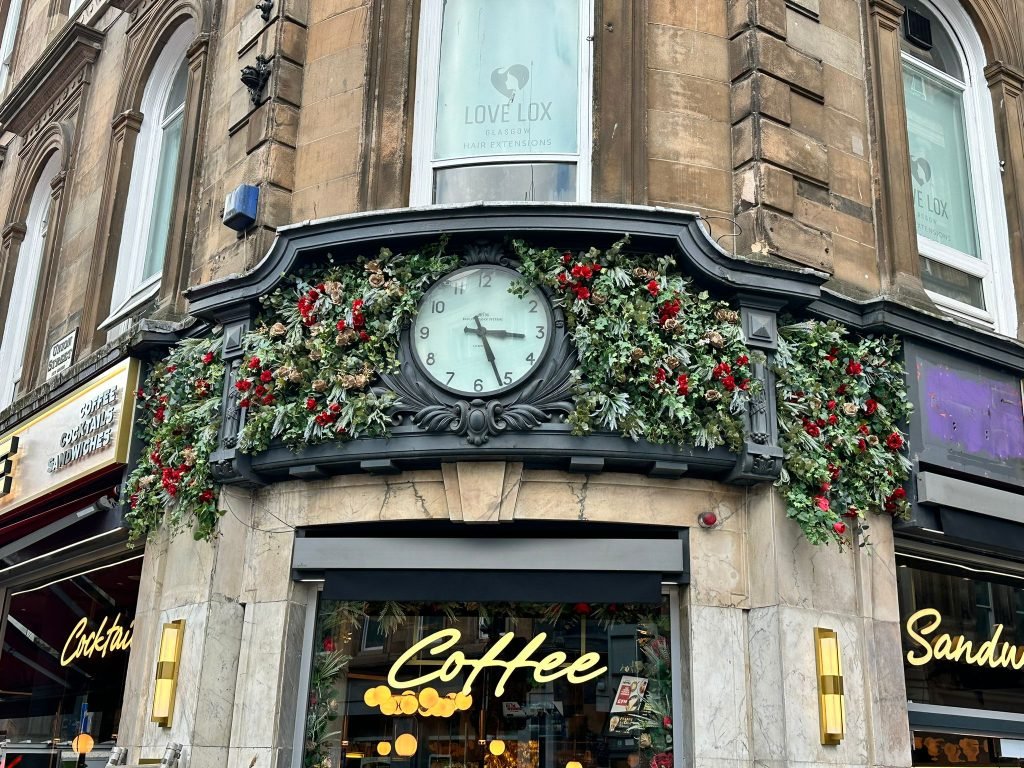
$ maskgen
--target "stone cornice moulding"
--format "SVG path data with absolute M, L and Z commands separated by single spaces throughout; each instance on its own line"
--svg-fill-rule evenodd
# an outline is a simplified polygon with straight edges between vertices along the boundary
M 723 295 L 746 294 L 783 299 L 783 304 L 797 308 L 821 297 L 820 288 L 828 276 L 808 268 L 786 269 L 734 258 L 710 239 L 697 214 L 681 210 L 610 204 L 478 204 L 389 210 L 347 215 L 281 228 L 269 254 L 250 272 L 188 289 L 189 312 L 207 319 L 219 318 L 241 304 L 253 304 L 303 264 L 324 259 L 329 252 L 339 259 L 385 246 L 396 249 L 446 236 L 460 243 L 479 238 L 521 237 L 541 246 L 553 245 L 570 248 L 608 245 L 628 233 L 637 249 L 668 252 L 679 257 L 679 270 Z
M 73 23 L 47 46 L 42 55 L 32 67 L 18 82 L 7 98 L 0 105 L 0 127 L 15 134 L 23 136 L 47 110 L 56 106 L 55 102 L 63 93 L 65 99 L 74 92 L 76 83 L 83 71 L 98 58 L 105 37 L 104 33 L 78 23 Z

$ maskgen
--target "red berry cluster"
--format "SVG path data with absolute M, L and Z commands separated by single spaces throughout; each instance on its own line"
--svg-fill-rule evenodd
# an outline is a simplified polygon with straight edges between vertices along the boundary
M 565 291 L 574 293 L 577 299 L 585 301 L 591 298 L 592 280 L 602 271 L 602 266 L 597 263 L 587 263 L 578 262 L 565 272 L 560 273 L 557 279 L 560 287 Z M 563 255 L 563 262 L 567 267 L 572 261 L 572 255 L 566 251 Z

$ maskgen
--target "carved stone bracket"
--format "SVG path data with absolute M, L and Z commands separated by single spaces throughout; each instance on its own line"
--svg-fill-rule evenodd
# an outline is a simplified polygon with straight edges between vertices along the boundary
M 775 378 L 772 369 L 774 353 L 778 346 L 777 311 L 781 304 L 741 295 L 738 300 L 744 337 L 752 352 L 759 353 L 751 363 L 753 381 L 757 382 L 745 418 L 746 442 L 729 477 L 729 481 L 750 484 L 775 480 L 781 472 L 783 453 L 778 443 L 778 429 L 776 408 Z
M 218 482 L 227 484 L 238 483 L 257 486 L 262 484 L 250 469 L 250 458 L 237 451 L 238 436 L 245 422 L 246 409 L 239 407 L 235 395 L 236 385 L 243 361 L 243 351 L 242 342 L 251 325 L 251 319 L 247 314 L 224 323 L 224 334 L 222 351 L 225 369 L 221 409 L 222 419 L 217 448 L 210 456 L 212 474 Z

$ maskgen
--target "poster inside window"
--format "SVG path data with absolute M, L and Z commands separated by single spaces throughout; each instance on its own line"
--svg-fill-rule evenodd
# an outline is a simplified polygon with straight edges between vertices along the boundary
M 321 600 L 315 629 L 304 747 L 304 768 L 657 768 L 673 768 L 673 729 L 670 618 L 667 597 L 662 605 L 410 603 L 369 604 Z

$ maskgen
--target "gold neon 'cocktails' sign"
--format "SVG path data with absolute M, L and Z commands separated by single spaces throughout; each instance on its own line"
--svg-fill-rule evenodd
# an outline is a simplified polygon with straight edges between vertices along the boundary
M 81 618 L 69 635 L 64 645 L 61 656 L 61 666 L 68 666 L 77 659 L 89 659 L 96 655 L 105 658 L 108 653 L 118 651 L 130 651 L 134 626 L 134 620 L 125 628 L 121 623 L 121 617 L 119 613 L 108 626 L 109 617 L 104 617 L 96 630 L 88 632 L 88 617 Z
M 401 655 L 388 672 L 387 681 L 393 687 L 399 689 L 416 687 L 436 680 L 450 682 L 463 672 L 469 670 L 460 693 L 468 694 L 476 677 L 486 668 L 496 668 L 505 670 L 494 687 L 494 694 L 500 697 L 504 692 L 504 686 L 514 672 L 521 669 L 532 669 L 535 682 L 546 683 L 564 677 L 571 683 L 580 684 L 598 677 L 607 671 L 607 666 L 600 666 L 600 655 L 595 652 L 585 653 L 570 662 L 565 651 L 555 651 L 539 659 L 532 658 L 533 654 L 542 647 L 547 638 L 546 633 L 540 633 L 530 640 L 512 660 L 505 660 L 498 658 L 515 637 L 513 633 L 504 633 L 480 659 L 468 659 L 462 651 L 456 650 L 450 653 L 436 670 L 414 677 L 402 678 L 403 667 L 415 661 L 423 652 L 436 659 L 458 644 L 461 639 L 461 632 L 453 627 L 433 633 L 417 642 Z
M 1016 646 L 1000 639 L 1004 628 L 1002 624 L 995 625 L 992 637 L 975 646 L 975 642 L 965 639 L 962 635 L 936 634 L 941 626 L 941 614 L 937 609 L 928 608 L 917 611 L 906 620 L 906 632 L 921 651 L 912 650 L 907 653 L 907 662 L 914 666 L 921 666 L 933 660 L 949 660 L 983 667 L 1024 669 L 1024 646 Z

